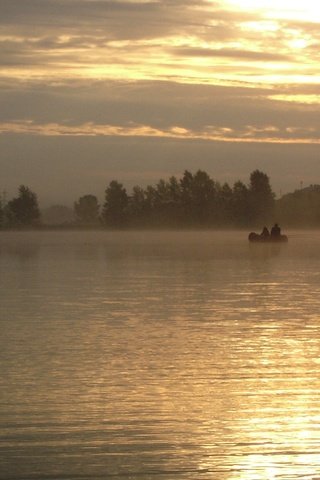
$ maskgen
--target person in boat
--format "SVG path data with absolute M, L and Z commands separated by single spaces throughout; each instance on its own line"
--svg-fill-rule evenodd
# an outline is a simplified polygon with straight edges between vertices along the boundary
M 278 224 L 276 222 L 275 225 L 272 227 L 271 232 L 271 237 L 275 238 L 275 237 L 277 238 L 281 236 L 281 230 Z
M 260 235 L 260 236 L 264 238 L 268 238 L 270 235 L 268 228 L 265 226 L 264 226 L 262 231 Z

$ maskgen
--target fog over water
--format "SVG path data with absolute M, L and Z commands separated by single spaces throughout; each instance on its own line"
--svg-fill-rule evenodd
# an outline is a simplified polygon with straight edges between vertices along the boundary
M 320 380 L 319 376 L 320 290 L 320 233 L 312 231 L 288 231 L 289 244 L 249 244 L 246 232 L 92 232 L 0 232 L 0 304 L 1 336 L 0 407 L 1 455 L 0 478 L 5 480 L 120 479 L 256 480 L 285 479 L 317 479 L 320 474 Z

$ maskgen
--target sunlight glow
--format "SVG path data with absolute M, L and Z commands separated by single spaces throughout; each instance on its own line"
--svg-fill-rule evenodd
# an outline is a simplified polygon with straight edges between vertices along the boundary
M 278 301 L 268 304 L 268 310 L 276 313 L 263 322 L 257 334 L 257 343 L 252 343 L 252 356 L 250 360 L 255 367 L 255 372 L 245 377 L 238 388 L 226 381 L 225 396 L 228 400 L 229 416 L 232 420 L 232 428 L 223 435 L 228 436 L 229 444 L 224 451 L 224 458 L 220 461 L 233 466 L 232 472 L 228 471 L 227 480 L 240 480 L 311 479 L 318 478 L 319 460 L 317 447 L 319 443 L 318 424 L 319 424 L 318 401 L 314 393 L 318 381 L 317 374 L 317 365 L 309 364 L 310 352 L 306 349 L 304 340 L 288 335 L 287 329 L 278 321 L 270 322 L 270 318 L 278 318 Z M 217 435 L 214 429 L 208 429 L 204 454 L 199 463 L 201 469 L 213 470 L 216 460 Z M 266 296 L 266 288 L 278 293 L 279 287 L 276 282 L 260 282 L 261 292 Z M 248 367 L 247 360 L 242 363 L 240 350 L 234 368 Z M 212 406 L 212 418 L 216 417 L 217 405 Z M 222 358 L 219 363 L 219 368 L 225 368 Z M 232 368 L 229 359 L 228 372 Z M 265 377 L 261 376 L 263 372 L 267 373 Z M 247 384 L 245 391 L 242 384 Z M 260 305 L 257 312 L 262 311 Z M 244 391 L 250 392 L 245 396 Z M 275 323 L 271 328 L 270 323 Z
M 267 18 L 282 18 L 312 21 L 315 22 L 320 20 L 320 6 L 319 2 L 312 0 L 306 0 L 302 2 L 299 0 L 259 0 L 259 3 L 255 0 L 228 0 L 226 3 L 230 4 L 230 6 L 245 10 L 253 10 L 262 14 Z
M 93 82 L 150 82 L 151 87 L 157 82 L 167 82 L 176 88 L 183 84 L 198 86 L 207 86 L 235 88 L 235 95 L 244 88 L 249 96 L 256 89 L 258 99 L 304 104 L 307 109 L 319 104 L 319 96 L 315 88 L 309 88 L 320 84 L 319 54 L 317 47 L 319 40 L 320 3 L 309 0 L 303 2 L 295 0 L 210 0 L 183 7 L 184 20 L 173 18 L 168 20 L 168 12 L 161 9 L 161 2 L 152 1 L 159 9 L 159 23 L 148 25 L 142 23 L 141 32 L 134 29 L 130 33 L 119 27 L 128 20 L 125 2 L 121 11 L 114 13 L 113 33 L 107 34 L 97 25 L 84 31 L 76 28 L 69 33 L 63 28 L 64 23 L 50 31 L 40 29 L 28 31 L 27 25 L 19 30 L 5 28 L 0 35 L 0 46 L 4 52 L 0 80 L 8 90 L 13 85 L 36 85 L 81 84 Z M 17 120 L 10 125 L 15 130 L 44 135 L 144 135 L 195 138 L 224 141 L 287 142 L 319 142 L 312 134 L 310 139 L 298 136 L 294 140 L 275 132 L 265 132 L 252 131 L 244 124 L 242 133 L 222 131 L 230 125 L 220 125 L 220 130 L 195 132 L 183 129 L 185 125 L 177 125 L 165 131 L 154 129 L 119 127 L 83 124 L 78 127 L 47 123 L 40 131 L 36 124 L 27 126 Z M 9 122 L 0 127 L 7 131 Z M 150 0 L 141 0 L 142 5 Z
M 303 38 L 294 38 L 288 42 L 289 46 L 294 49 L 303 49 L 307 47 L 308 46 L 308 42 L 307 39 Z
M 256 20 L 258 21 L 243 22 L 242 25 L 243 29 L 248 30 L 250 30 L 260 32 L 276 32 L 280 30 L 280 26 L 278 22 L 266 20 L 259 20 L 261 21 Z
M 290 94 L 285 94 L 281 95 L 273 95 L 269 96 L 269 98 L 274 100 L 286 102 L 291 102 L 310 105 L 320 105 L 320 95 L 310 94 L 311 95 L 301 94 L 296 94 L 298 95 Z

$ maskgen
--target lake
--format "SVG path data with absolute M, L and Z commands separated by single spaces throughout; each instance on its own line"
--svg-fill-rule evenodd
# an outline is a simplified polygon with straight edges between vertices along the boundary
M 108 478 L 138 480 L 158 479 L 223 480 L 320 479 L 320 232 L 288 231 L 289 243 L 279 245 L 249 244 L 246 232 L 55 232 L 0 232 L 0 282 L 1 334 L 0 411 L 1 453 L 0 478 L 4 480 L 91 480 Z

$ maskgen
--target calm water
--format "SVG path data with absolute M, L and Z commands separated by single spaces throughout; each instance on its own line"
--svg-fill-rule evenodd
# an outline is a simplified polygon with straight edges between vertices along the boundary
M 1 455 L 0 478 L 7 480 L 100 479 L 109 478 L 138 480 L 155 479 L 225 480 L 320 479 L 320 232 L 289 232 L 289 245 L 249 245 L 245 233 L 150 233 L 63 232 L 27 233 L 1 232 L 0 237 L 0 280 L 1 336 L 0 409 Z

